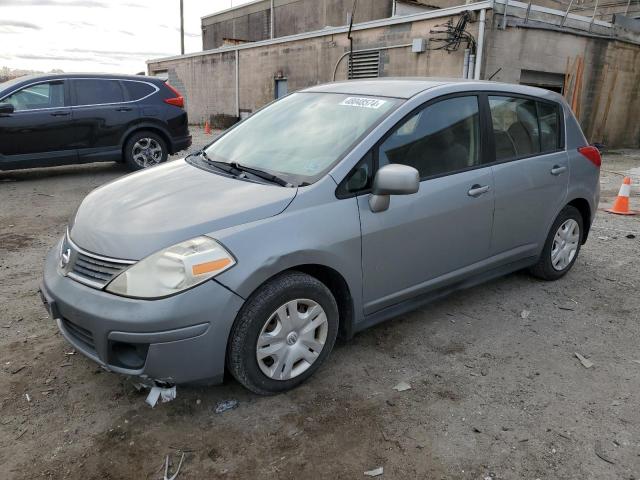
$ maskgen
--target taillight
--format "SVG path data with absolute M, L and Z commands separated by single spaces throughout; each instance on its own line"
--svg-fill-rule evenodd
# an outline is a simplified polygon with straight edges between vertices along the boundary
M 601 165 L 602 161 L 600 152 L 597 147 L 593 146 L 586 146 L 578 148 L 578 152 L 581 154 L 599 168 Z
M 166 87 L 176 96 L 174 97 L 164 99 L 164 102 L 168 104 L 182 108 L 184 108 L 184 98 L 179 91 L 169 84 L 170 83 L 165 82 Z

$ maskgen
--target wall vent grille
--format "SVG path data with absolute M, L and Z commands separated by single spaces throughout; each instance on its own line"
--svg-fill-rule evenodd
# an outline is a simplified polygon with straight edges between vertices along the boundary
M 349 79 L 376 78 L 380 76 L 380 51 L 369 51 L 365 52 L 353 52 L 353 60 L 350 59 L 349 64 Z

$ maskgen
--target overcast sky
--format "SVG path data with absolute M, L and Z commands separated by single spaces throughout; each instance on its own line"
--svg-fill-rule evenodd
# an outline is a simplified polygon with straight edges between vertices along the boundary
M 146 59 L 180 54 L 179 15 L 179 0 L 0 0 L 0 67 L 5 66 L 15 69 L 26 69 L 44 71 L 59 69 L 70 72 L 104 72 L 135 73 L 146 70 Z M 231 7 L 247 3 L 252 0 L 184 0 L 185 18 L 185 49 L 187 53 L 202 50 L 200 17 Z

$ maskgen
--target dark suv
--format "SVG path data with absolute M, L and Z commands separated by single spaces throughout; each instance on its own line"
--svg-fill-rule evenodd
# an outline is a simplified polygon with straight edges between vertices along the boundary
M 26 76 L 0 84 L 0 170 L 49 166 L 104 161 L 126 162 L 130 168 L 136 170 L 164 162 L 168 155 L 187 148 L 192 144 L 182 95 L 162 79 L 152 77 L 93 74 L 52 74 L 50 75 Z

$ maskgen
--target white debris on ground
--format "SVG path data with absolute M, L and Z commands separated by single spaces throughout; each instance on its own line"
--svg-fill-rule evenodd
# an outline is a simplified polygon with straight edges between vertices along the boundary
M 393 389 L 399 392 L 409 390 L 412 388 L 410 384 L 404 381 L 402 381 L 393 387 Z
M 176 387 L 164 388 L 155 386 L 151 388 L 151 389 L 145 401 L 153 408 L 157 403 L 160 398 L 163 404 L 169 402 L 176 398 Z
M 577 352 L 575 352 L 575 356 L 579 359 L 580 363 L 586 368 L 590 368 L 594 365 L 593 362 L 588 359 L 579 353 Z
M 384 471 L 383 468 L 384 467 L 378 467 L 378 468 L 364 472 L 364 475 L 370 477 L 376 477 L 382 475 Z
M 222 401 L 217 404 L 214 410 L 216 414 L 224 413 L 223 412 L 234 409 L 238 407 L 239 403 L 237 400 L 225 400 L 227 401 Z

